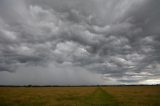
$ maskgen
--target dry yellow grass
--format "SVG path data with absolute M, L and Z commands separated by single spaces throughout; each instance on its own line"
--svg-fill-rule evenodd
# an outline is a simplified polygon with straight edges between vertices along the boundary
M 160 106 L 160 86 L 120 86 L 118 87 L 103 87 L 104 90 L 112 95 L 116 98 L 119 103 L 120 106 Z
M 0 106 L 22 106 L 20 105 L 27 106 L 44 106 L 42 105 L 49 106 L 59 106 L 63 105 L 68 106 L 75 106 L 74 104 L 78 102 L 79 98 L 84 96 L 85 95 L 93 92 L 95 88 L 91 87 L 28 87 L 30 88 L 22 87 L 4 87 L 0 88 Z
M 103 92 L 99 91 L 96 92 L 100 94 L 96 94 L 95 91 L 98 87 L 0 87 L 0 106 L 84 106 L 88 106 L 82 103 L 85 99 L 87 103 L 87 101 L 93 102 L 89 98 L 90 96 L 93 100 L 97 99 L 96 98 L 97 95 L 98 99 L 102 95 L 104 100 L 107 94 L 111 95 L 116 101 L 120 106 L 160 106 L 160 86 L 126 86 L 118 87 L 114 86 L 111 86 L 107 87 L 101 87 L 103 90 Z M 106 90 L 106 94 L 104 95 L 101 93 L 105 92 Z M 112 100 L 109 98 L 105 100 Z M 92 96 L 94 96 L 96 97 L 91 97 Z M 84 98 L 88 97 L 87 98 L 87 99 Z M 86 95 L 91 95 L 89 96 Z

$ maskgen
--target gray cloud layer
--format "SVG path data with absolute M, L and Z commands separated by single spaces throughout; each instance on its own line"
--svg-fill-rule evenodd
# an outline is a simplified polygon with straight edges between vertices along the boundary
M 160 15 L 159 6 L 160 2 L 156 0 L 132 0 L 134 1 L 126 0 L 1 0 L 0 3 L 0 71 L 6 71 L 11 72 L 17 70 L 18 67 L 27 66 L 44 66 L 47 68 L 49 64 L 54 64 L 69 65 L 71 70 L 75 69 L 72 67 L 80 67 L 92 73 L 103 75 L 104 79 L 115 81 L 121 83 L 139 83 L 150 79 L 159 78 L 160 74 L 159 68 L 160 64 L 160 42 L 159 44 L 160 36 L 160 20 L 159 22 Z M 82 70 L 74 70 L 78 72 Z

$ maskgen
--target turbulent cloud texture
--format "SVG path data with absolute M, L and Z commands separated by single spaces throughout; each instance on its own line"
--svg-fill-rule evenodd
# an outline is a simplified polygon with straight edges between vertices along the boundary
M 12 72 L 19 70 L 16 73 L 23 71 L 27 72 L 32 69 L 28 67 L 39 67 L 29 72 L 31 73 L 37 73 L 35 77 L 41 76 L 48 72 L 49 79 L 48 83 L 57 84 L 61 82 L 60 84 L 145 84 L 152 84 L 155 80 L 158 83 L 160 76 L 160 35 L 160 20 L 159 22 L 160 14 L 159 8 L 160 2 L 156 0 L 84 0 L 1 0 L 0 5 L 0 73 L 3 78 L 1 78 L 1 83 L 6 81 L 10 75 L 3 73 L 7 71 Z M 64 77 L 66 73 L 71 73 L 67 83 Z M 38 83 L 39 84 L 44 81 L 40 79 Z M 22 76 L 24 75 L 18 74 L 16 76 Z M 50 77 L 50 74 L 52 74 L 54 78 Z M 24 78 L 19 78 L 17 80 L 21 80 Z M 42 70 L 39 72 L 34 70 Z M 54 75 L 60 76 L 58 78 Z

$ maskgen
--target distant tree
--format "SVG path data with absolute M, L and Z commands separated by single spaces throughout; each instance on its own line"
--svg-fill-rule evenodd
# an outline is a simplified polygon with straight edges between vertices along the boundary
M 28 87 L 34 87 L 30 84 L 28 85 L 26 86 Z

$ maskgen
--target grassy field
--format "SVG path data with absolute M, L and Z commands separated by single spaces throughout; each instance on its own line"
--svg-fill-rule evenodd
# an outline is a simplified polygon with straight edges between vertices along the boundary
M 0 106 L 160 106 L 160 86 L 108 86 L 106 87 L 0 87 Z

